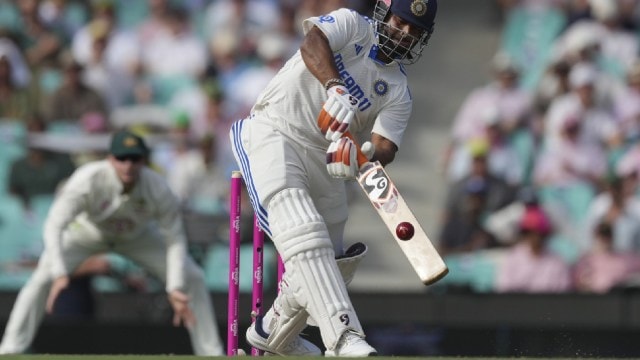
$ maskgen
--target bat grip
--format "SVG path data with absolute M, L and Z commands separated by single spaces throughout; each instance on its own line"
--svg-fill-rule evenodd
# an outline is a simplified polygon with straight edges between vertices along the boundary
M 345 136 L 351 139 L 354 143 L 356 147 L 357 153 L 357 160 L 359 168 L 360 168 L 370 160 L 365 156 L 360 147 L 360 146 L 355 139 L 351 133 L 347 131 L 344 135 Z
M 357 152 L 357 159 L 358 167 L 361 168 L 365 164 L 369 162 L 369 159 L 364 154 L 361 149 L 360 145 L 349 131 L 347 131 L 342 135 L 351 139 L 356 146 Z M 317 120 L 320 129 L 328 129 L 332 118 L 328 113 L 323 110 Z

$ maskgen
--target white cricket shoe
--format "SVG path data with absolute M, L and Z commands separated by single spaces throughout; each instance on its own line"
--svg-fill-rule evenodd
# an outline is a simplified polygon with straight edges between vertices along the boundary
M 299 336 L 295 338 L 282 349 L 278 351 L 274 348 L 270 348 L 267 342 L 268 336 L 262 329 L 262 317 L 257 317 L 255 322 L 251 324 L 246 333 L 247 342 L 254 347 L 264 351 L 266 356 L 272 355 L 289 356 L 321 356 L 322 352 L 318 347 L 309 341 Z M 259 328 L 255 327 L 259 324 Z
M 328 350 L 325 352 L 325 356 L 330 357 L 361 357 L 376 356 L 378 352 L 366 342 L 362 336 L 351 330 L 347 330 L 342 336 L 334 350 Z

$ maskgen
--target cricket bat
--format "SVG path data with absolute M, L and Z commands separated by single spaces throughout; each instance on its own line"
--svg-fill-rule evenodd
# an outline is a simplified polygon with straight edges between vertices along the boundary
M 360 168 L 357 180 L 360 186 L 391 233 L 420 279 L 426 285 L 433 284 L 448 273 L 448 268 L 411 210 L 387 173 L 379 162 L 370 162 L 361 151 L 358 144 L 358 163 Z M 345 135 L 357 143 L 351 134 L 347 132 Z

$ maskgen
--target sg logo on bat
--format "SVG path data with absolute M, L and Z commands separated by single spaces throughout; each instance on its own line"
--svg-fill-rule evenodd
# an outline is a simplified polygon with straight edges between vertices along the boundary
M 392 213 L 397 210 L 397 191 L 395 187 L 388 177 L 382 166 L 378 163 L 373 163 L 361 170 L 361 174 L 358 180 L 368 196 L 370 200 L 376 207 L 384 210 L 385 212 Z

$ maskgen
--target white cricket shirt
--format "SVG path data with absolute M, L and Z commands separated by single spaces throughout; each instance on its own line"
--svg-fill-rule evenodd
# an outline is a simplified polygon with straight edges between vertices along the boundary
M 359 108 L 349 130 L 363 141 L 365 132 L 372 131 L 392 141 L 399 147 L 411 113 L 412 103 L 410 92 L 407 86 L 407 77 L 402 66 L 394 62 L 388 65 L 377 62 L 371 54 L 377 51 L 374 28 L 371 20 L 349 9 L 340 9 L 325 15 L 306 19 L 303 25 L 306 33 L 315 25 L 327 36 L 340 74 L 351 94 L 360 99 Z M 317 118 L 327 97 L 326 91 L 321 83 L 310 73 L 298 51 L 283 67 L 262 92 L 252 110 L 258 116 L 271 120 L 280 131 L 305 145 L 325 150 L 329 143 L 320 132 L 317 123 Z

